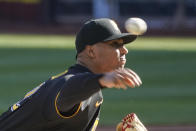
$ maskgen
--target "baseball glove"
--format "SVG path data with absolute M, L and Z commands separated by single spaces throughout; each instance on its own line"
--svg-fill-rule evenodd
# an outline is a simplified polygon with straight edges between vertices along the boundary
M 147 130 L 140 120 L 139 119 L 135 113 L 130 113 L 132 114 L 129 114 L 123 118 L 121 122 L 117 125 L 116 130 L 117 131 L 147 131 Z

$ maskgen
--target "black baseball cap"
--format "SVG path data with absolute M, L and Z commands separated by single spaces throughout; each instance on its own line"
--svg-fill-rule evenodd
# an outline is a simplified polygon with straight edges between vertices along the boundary
M 121 32 L 117 25 L 112 19 L 106 18 L 99 18 L 101 19 L 96 19 L 87 21 L 77 34 L 75 43 L 76 45 L 77 54 L 81 52 L 85 49 L 86 45 L 91 45 L 95 44 L 99 42 L 106 42 L 112 40 L 119 39 L 123 39 L 123 44 L 127 44 L 133 41 L 137 38 L 137 35 L 135 35 L 128 33 L 121 33 Z

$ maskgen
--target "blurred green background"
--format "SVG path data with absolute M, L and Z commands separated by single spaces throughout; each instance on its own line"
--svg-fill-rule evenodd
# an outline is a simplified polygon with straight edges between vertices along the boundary
M 126 66 L 132 69 L 138 73 L 143 81 L 143 85 L 138 88 L 125 90 L 111 89 L 106 89 L 103 91 L 104 97 L 104 104 L 102 105 L 101 120 L 101 125 L 112 125 L 118 123 L 127 113 L 135 112 L 144 123 L 150 125 L 167 125 L 188 124 L 192 124 L 196 123 L 196 117 L 194 116 L 196 112 L 196 90 L 195 86 L 196 70 L 195 71 L 196 63 L 196 38 L 190 37 L 139 37 L 135 42 L 127 46 L 129 53 L 127 56 L 128 61 Z M 4 34 L 0 34 L 0 114 L 8 109 L 7 108 L 22 98 L 29 91 L 50 77 L 64 71 L 75 62 L 74 38 L 73 36 L 53 35 L 26 35 Z

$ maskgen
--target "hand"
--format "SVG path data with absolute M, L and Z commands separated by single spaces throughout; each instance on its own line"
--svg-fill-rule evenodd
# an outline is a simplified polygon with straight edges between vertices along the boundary
M 104 76 L 99 79 L 100 84 L 105 87 L 110 88 L 121 88 L 126 89 L 128 85 L 129 88 L 130 87 L 135 88 L 133 87 L 139 86 L 143 83 L 142 82 L 140 78 L 135 72 L 130 69 L 126 68 L 121 68 L 123 69 L 118 69 L 111 72 L 105 73 Z

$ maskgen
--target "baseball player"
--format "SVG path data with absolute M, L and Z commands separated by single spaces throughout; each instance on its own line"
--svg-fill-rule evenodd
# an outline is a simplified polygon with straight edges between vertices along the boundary
M 140 86 L 142 83 L 138 75 L 130 69 L 124 67 L 126 60 L 126 55 L 128 51 L 124 45 L 129 43 L 135 40 L 137 36 L 127 33 L 121 33 L 117 25 L 112 19 L 105 18 L 104 18 L 87 21 L 78 33 L 76 37 L 76 49 L 77 53 L 76 64 L 72 66 L 64 73 L 52 77 L 25 95 L 25 97 L 13 105 L 4 113 L 0 117 L 0 131 L 95 131 L 98 124 L 100 109 L 103 99 L 101 90 L 105 88 L 122 88 Z

